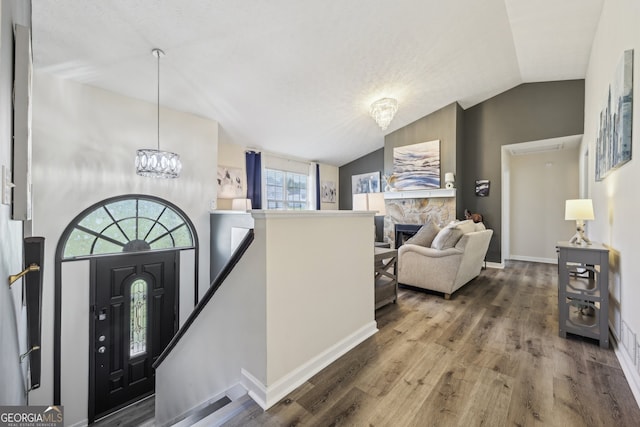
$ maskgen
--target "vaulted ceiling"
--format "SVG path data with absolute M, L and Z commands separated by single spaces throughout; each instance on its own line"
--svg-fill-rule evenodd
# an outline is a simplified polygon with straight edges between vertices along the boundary
M 160 47 L 167 55 L 161 59 L 161 105 L 219 121 L 222 139 L 250 147 L 339 166 L 383 146 L 385 135 L 457 100 L 465 109 L 521 83 L 584 78 L 603 0 L 280 0 L 120 0 L 98 1 L 76 0 L 37 0 L 32 2 L 33 69 L 143 100 L 156 103 L 156 60 L 150 49 Z M 369 104 L 382 97 L 396 97 L 400 110 L 384 133 L 369 115 Z

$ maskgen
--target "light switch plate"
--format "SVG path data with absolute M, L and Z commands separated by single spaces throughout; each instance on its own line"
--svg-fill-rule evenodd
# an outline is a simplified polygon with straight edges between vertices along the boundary
M 12 182 L 12 177 L 11 170 L 7 167 L 3 165 L 2 168 L 2 198 L 1 200 L 2 204 L 9 205 L 11 204 L 12 194 L 12 188 L 16 186 Z

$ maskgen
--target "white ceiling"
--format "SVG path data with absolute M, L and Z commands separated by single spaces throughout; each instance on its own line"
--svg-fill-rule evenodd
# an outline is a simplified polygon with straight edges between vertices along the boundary
M 156 103 L 156 59 L 149 52 L 157 46 L 167 53 L 161 61 L 161 105 L 216 120 L 220 125 L 222 138 L 245 146 L 339 166 L 383 146 L 385 135 L 457 100 L 465 109 L 523 82 L 547 81 L 584 78 L 603 0 L 269 0 L 120 0 L 98 1 L 76 0 L 35 0 L 31 3 L 34 69 L 151 102 Z M 388 129 L 383 133 L 368 113 L 369 104 L 382 97 L 395 97 L 400 109 Z

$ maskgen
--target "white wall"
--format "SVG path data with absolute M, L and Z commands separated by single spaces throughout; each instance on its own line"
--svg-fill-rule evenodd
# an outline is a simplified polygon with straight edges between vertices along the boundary
M 640 376 L 637 371 L 640 358 L 633 357 L 638 351 L 632 347 L 640 336 L 640 311 L 635 304 L 640 304 L 640 288 L 637 283 L 640 276 L 639 249 L 640 231 L 636 214 L 640 211 L 640 200 L 638 193 L 640 174 L 638 135 L 640 135 L 640 25 L 640 3 L 636 0 L 605 0 L 599 26 L 594 40 L 585 83 L 585 133 L 581 154 L 588 149 L 590 154 L 589 174 L 590 192 L 594 204 L 595 220 L 590 223 L 589 235 L 593 240 L 605 243 L 611 247 L 613 272 L 610 283 L 610 294 L 613 311 L 609 319 L 614 328 L 615 336 L 625 338 L 618 354 L 636 399 L 640 402 Z M 633 141 L 632 154 L 634 158 L 629 163 L 614 171 L 603 181 L 595 182 L 595 145 L 598 129 L 600 113 L 604 105 L 607 88 L 612 79 L 623 52 L 628 49 L 634 49 L 634 100 L 632 137 Z M 629 327 L 628 334 L 621 330 L 623 321 Z
M 575 221 L 565 221 L 564 216 L 565 200 L 579 197 L 579 148 L 576 148 L 532 154 L 510 156 L 510 258 L 523 260 L 552 263 L 557 262 L 555 247 L 558 240 L 569 240 L 575 232 Z
M 155 147 L 157 142 L 156 119 L 156 105 L 124 97 L 110 92 L 36 73 L 33 82 L 33 233 L 46 238 L 44 288 L 43 300 L 42 387 L 29 395 L 33 404 L 51 404 L 53 397 L 53 361 L 54 255 L 61 233 L 74 217 L 93 204 L 110 197 L 132 193 L 153 195 L 172 202 L 184 211 L 195 225 L 200 244 L 199 281 L 201 288 L 207 288 L 209 272 L 209 206 L 216 197 L 216 177 L 218 126 L 216 122 L 166 109 L 161 110 L 160 138 L 161 148 L 178 152 L 181 156 L 183 167 L 181 177 L 174 180 L 159 180 L 137 176 L 134 169 L 135 149 L 140 148 Z M 65 389 L 84 383 L 84 375 L 62 376 Z M 87 403 L 66 401 L 64 395 L 62 404 L 66 405 Z M 86 354 L 87 348 L 73 349 Z M 183 264 L 182 268 L 193 268 Z
M 376 331 L 374 316 L 373 249 L 371 242 L 373 223 L 372 213 L 347 211 L 318 212 L 314 211 L 253 211 L 255 240 L 227 279 L 179 343 L 158 368 L 156 375 L 156 423 L 162 425 L 225 391 L 240 381 L 248 388 L 253 398 L 264 407 L 269 407 L 327 365 Z
M 26 313 L 22 305 L 22 280 L 17 281 L 10 289 L 6 283 L 6 278 L 21 271 L 23 266 L 22 253 L 22 223 L 11 219 L 11 206 L 0 204 L 0 353 L 0 405 L 17 405 L 26 403 L 25 387 L 26 361 L 20 364 L 19 354 L 26 352 Z M 21 9 L 30 7 L 25 2 L 19 5 L 17 1 L 2 1 L 0 5 L 0 165 L 12 169 L 12 128 L 13 46 L 12 22 L 25 22 L 19 17 L 25 12 Z

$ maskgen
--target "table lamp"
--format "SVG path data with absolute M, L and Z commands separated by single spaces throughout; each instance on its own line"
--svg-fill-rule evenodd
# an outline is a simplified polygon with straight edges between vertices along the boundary
M 352 210 L 357 211 L 375 211 L 377 212 L 375 216 L 386 216 L 386 209 L 384 199 L 384 193 L 380 192 L 376 193 L 362 193 L 353 195 L 353 201 Z
M 456 188 L 455 187 L 455 178 L 453 173 L 449 172 L 445 174 L 445 188 L 450 189 Z
M 250 199 L 243 199 L 237 198 L 239 199 L 233 199 L 232 202 L 232 210 L 244 211 L 248 211 L 252 210 L 252 206 L 251 201 Z
M 580 245 L 590 245 L 591 241 L 584 235 L 584 220 L 593 220 L 594 218 L 593 204 L 591 199 L 572 199 L 566 200 L 565 211 L 565 220 L 576 220 L 576 234 L 571 238 L 570 243 Z

